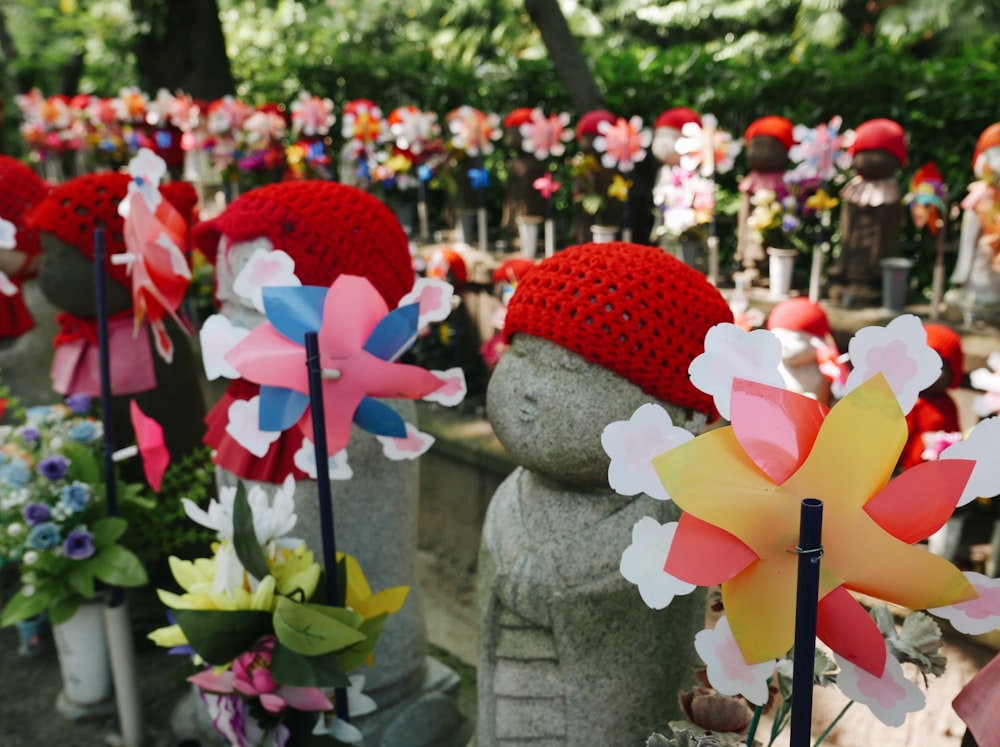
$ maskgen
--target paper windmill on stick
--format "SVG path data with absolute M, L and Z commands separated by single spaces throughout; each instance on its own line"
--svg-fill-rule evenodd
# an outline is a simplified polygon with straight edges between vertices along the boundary
M 986 601 L 974 578 L 915 544 L 942 527 L 956 508 L 979 496 L 1000 494 L 1000 469 L 990 455 L 1000 431 L 1000 418 L 983 421 L 966 440 L 946 449 L 939 458 L 891 478 L 907 434 L 905 417 L 921 391 L 939 376 L 941 365 L 916 316 L 900 316 L 884 328 L 864 328 L 852 340 L 849 350 L 854 365 L 845 397 L 830 409 L 804 396 L 783 389 L 775 376 L 781 345 L 768 331 L 745 332 L 730 324 L 710 329 L 704 352 L 689 368 L 693 384 L 714 397 L 718 410 L 733 424 L 694 437 L 643 408 L 629 421 L 609 425 L 602 440 L 612 460 L 609 478 L 617 492 L 671 499 L 684 510 L 679 521 L 662 525 L 646 517 L 635 526 L 632 545 L 622 556 L 621 573 L 638 586 L 646 604 L 660 609 L 698 585 L 721 584 L 728 625 L 744 666 L 773 672 L 773 664 L 791 648 L 796 611 L 796 569 L 800 505 L 806 497 L 822 500 L 824 511 L 816 634 L 838 657 L 841 669 L 870 683 L 894 681 L 899 663 L 888 657 L 883 634 L 852 593 L 868 595 L 910 608 L 960 620 L 971 605 L 995 627 L 1000 626 L 1000 601 Z M 921 703 L 893 696 L 892 705 L 905 709 L 883 719 L 900 722 Z
M 466 389 L 461 368 L 436 373 L 396 361 L 413 343 L 422 324 L 443 319 L 450 310 L 451 285 L 438 281 L 422 279 L 396 310 L 390 312 L 380 294 L 366 278 L 342 274 L 331 286 L 266 287 L 261 291 L 267 320 L 245 335 L 224 333 L 216 335 L 206 358 L 223 359 L 233 373 L 261 386 L 259 405 L 259 430 L 276 434 L 298 426 L 308 440 L 312 438 L 312 417 L 309 410 L 309 386 L 305 358 L 304 340 L 306 332 L 317 332 L 323 378 L 326 438 L 329 456 L 334 457 L 348 446 L 352 423 L 381 438 L 385 455 L 393 459 L 411 459 L 427 450 L 433 440 L 404 422 L 396 412 L 375 398 L 430 399 L 450 406 L 463 399 Z M 211 367 L 220 371 L 218 361 Z
M 164 323 L 165 317 L 170 316 L 182 327 L 188 327 L 178 313 L 192 277 L 184 252 L 187 226 L 182 216 L 159 192 L 159 183 L 166 171 L 165 161 L 147 149 L 142 149 L 129 165 L 129 171 L 133 178 L 127 197 L 119 204 L 119 213 L 124 219 L 124 238 L 127 252 L 112 256 L 112 263 L 126 263 L 131 277 L 136 332 L 147 319 L 154 333 L 155 346 L 161 357 L 169 363 L 173 355 L 173 345 Z

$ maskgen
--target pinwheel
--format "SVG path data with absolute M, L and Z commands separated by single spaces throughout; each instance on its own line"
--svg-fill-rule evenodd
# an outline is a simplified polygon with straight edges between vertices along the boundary
M 432 141 L 440 135 L 440 126 L 437 121 L 437 114 L 433 112 L 425 112 L 412 105 L 395 108 L 387 119 L 390 131 L 395 140 L 395 146 L 401 150 L 410 152 L 415 156 L 421 155 Z
M 327 136 L 337 119 L 333 113 L 333 103 L 331 99 L 311 95 L 304 90 L 291 106 L 291 113 L 293 136 L 303 135 L 310 138 Z
M 167 169 L 163 160 L 147 149 L 143 149 L 128 165 L 134 181 L 129 184 L 129 193 L 119 207 L 119 213 L 125 218 L 124 235 L 127 252 L 113 257 L 114 263 L 127 263 L 131 277 L 136 329 L 147 319 L 152 329 L 157 352 L 168 363 L 172 361 L 173 345 L 163 320 L 169 315 L 183 327 L 187 326 L 177 313 L 192 277 L 183 249 L 186 243 L 186 224 L 182 216 L 159 192 L 159 182 Z
M 827 123 L 822 123 L 813 128 L 809 128 L 803 125 L 796 126 L 792 132 L 796 143 L 789 149 L 789 159 L 797 165 L 790 176 L 795 181 L 818 179 L 823 182 L 828 182 L 834 179 L 838 173 L 850 167 L 851 157 L 847 150 L 854 138 L 853 130 L 841 131 L 843 121 L 841 116 L 835 116 Z
M 260 385 L 260 428 L 266 431 L 282 431 L 297 425 L 308 439 L 312 437 L 312 418 L 309 408 L 309 390 L 304 343 L 306 332 L 317 332 L 322 370 L 328 455 L 334 456 L 348 445 L 352 423 L 378 436 L 408 438 L 405 421 L 375 397 L 419 399 L 455 385 L 447 378 L 416 366 L 395 362 L 416 338 L 421 304 L 412 302 L 389 312 L 384 300 L 367 279 L 343 274 L 328 288 L 313 286 L 264 288 L 263 297 L 267 320 L 236 344 L 224 358 L 243 377 Z
M 446 121 L 452 135 L 451 144 L 457 150 L 462 151 L 473 157 L 491 154 L 494 148 L 493 142 L 502 136 L 498 115 L 485 113 L 468 105 L 464 105 L 446 114 Z
M 540 108 L 532 109 L 530 121 L 519 125 L 519 131 L 522 137 L 522 147 L 524 151 L 532 154 L 538 159 L 543 161 L 549 158 L 562 156 L 565 152 L 565 143 L 573 139 L 573 132 L 569 127 L 570 118 L 568 113 L 553 114 L 546 116 Z
M 614 193 L 609 189 L 609 196 L 620 200 L 623 205 L 623 241 L 631 241 L 630 208 L 628 197 L 628 188 L 623 175 L 633 171 L 636 163 L 644 159 L 652 140 L 652 130 L 642 128 L 642 118 L 634 116 L 627 120 L 619 116 L 615 122 L 601 121 L 597 126 L 599 134 L 593 141 L 594 148 L 601 154 L 602 165 L 606 168 L 617 168 L 621 177 L 613 185 Z

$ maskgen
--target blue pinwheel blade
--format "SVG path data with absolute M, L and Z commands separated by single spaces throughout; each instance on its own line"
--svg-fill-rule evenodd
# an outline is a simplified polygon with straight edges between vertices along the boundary
M 266 386 L 261 386 L 260 393 L 260 407 L 259 426 L 262 431 L 283 431 L 293 426 L 302 416 L 309 404 L 309 396 L 300 392 L 282 387 Z
M 364 397 L 354 413 L 353 422 L 363 429 L 375 435 L 402 438 L 407 436 L 406 425 L 401 416 L 389 407 L 370 397 Z
M 394 361 L 414 343 L 417 334 L 419 318 L 419 303 L 412 303 L 396 309 L 383 317 L 370 334 L 363 347 L 365 351 L 385 361 Z
M 322 324 L 323 308 L 328 288 L 319 286 L 284 287 L 265 287 L 262 291 L 265 313 L 272 326 L 284 337 L 300 345 L 304 345 L 304 336 L 306 332 L 318 332 Z

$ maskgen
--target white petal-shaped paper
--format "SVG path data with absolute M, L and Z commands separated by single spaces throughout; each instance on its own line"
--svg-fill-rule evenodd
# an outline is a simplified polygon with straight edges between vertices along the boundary
M 418 326 L 424 329 L 429 323 L 443 321 L 451 312 L 453 308 L 452 301 L 454 294 L 454 289 L 451 284 L 441 279 L 420 277 L 416 281 L 410 292 L 403 296 L 398 305 L 400 307 L 414 303 L 419 303 L 420 307 Z
M 665 609 L 675 597 L 691 593 L 697 586 L 675 577 L 665 571 L 664 566 L 677 529 L 677 522 L 669 522 L 662 525 L 652 517 L 643 517 L 634 526 L 632 532 L 632 543 L 622 554 L 619 570 L 624 578 L 637 586 L 644 603 L 652 609 Z
M 199 336 L 203 365 L 207 377 L 210 381 L 220 377 L 232 379 L 240 378 L 240 374 L 225 358 L 229 351 L 247 335 L 249 331 L 241 327 L 236 326 L 226 317 L 220 314 L 215 314 L 206 319 L 199 332 Z
M 866 705 L 881 722 L 889 726 L 896 727 L 903 725 L 907 714 L 921 710 L 926 702 L 925 694 L 917 686 L 906 678 L 900 663 L 892 655 L 887 656 L 885 670 L 881 677 L 876 677 L 860 667 L 834 653 L 834 657 L 840 669 L 837 679 L 837 684 L 844 694 L 850 699 Z
M 967 571 L 963 573 L 979 594 L 979 598 L 970 601 L 944 607 L 930 608 L 926 612 L 948 620 L 956 630 L 969 635 L 979 635 L 987 633 L 1000 627 L 1000 579 L 991 578 L 976 572 Z
M 978 498 L 990 498 L 1000 495 L 1000 461 L 997 457 L 997 446 L 1000 442 L 1000 416 L 994 416 L 977 424 L 966 439 L 947 448 L 940 455 L 939 459 L 966 459 L 975 461 L 976 465 L 957 504 L 963 506 Z
M 264 287 L 301 287 L 301 282 L 295 274 L 294 260 L 286 253 L 280 250 L 269 251 L 263 248 L 258 248 L 253 253 L 247 263 L 237 275 L 233 283 L 233 291 L 238 295 L 249 300 L 258 311 L 264 312 L 262 292 Z
M 432 446 L 435 441 L 434 437 L 420 431 L 412 424 L 406 423 L 407 436 L 403 438 L 397 438 L 382 436 L 377 436 L 378 441 L 382 444 L 384 456 L 393 461 L 413 460 L 425 453 Z
M 658 500 L 669 500 L 670 496 L 664 487 L 652 464 L 652 459 L 693 438 L 693 434 L 673 424 L 669 414 L 661 405 L 648 403 L 638 408 L 628 421 L 617 421 L 606 426 L 602 432 L 601 439 L 602 447 L 611 459 L 608 474 L 609 486 L 619 494 L 628 496 L 644 493 Z
M 228 420 L 225 431 L 240 445 L 255 456 L 262 457 L 266 454 L 270 447 L 281 435 L 281 431 L 264 431 L 259 428 L 260 404 L 260 397 L 256 396 L 248 400 L 238 400 L 233 402 L 228 409 Z
M 314 442 L 307 438 L 303 438 L 302 444 L 293 457 L 293 462 L 296 468 L 305 473 L 312 479 L 317 479 L 317 473 Z M 348 462 L 346 448 L 329 457 L 328 463 L 329 478 L 333 480 L 350 480 L 353 476 L 353 471 Z
M 463 401 L 467 393 L 467 384 L 463 368 L 456 367 L 443 371 L 434 371 L 430 372 L 443 381 L 443 385 L 437 390 L 424 397 L 424 400 L 437 403 L 446 406 L 455 406 Z
M 768 679 L 775 673 L 776 661 L 772 660 L 753 665 L 747 664 L 737 644 L 725 614 L 718 619 L 714 628 L 703 630 L 695 635 L 695 649 L 706 665 L 706 675 L 711 685 L 722 694 L 732 696 L 741 695 L 755 705 L 763 706 L 768 700 Z

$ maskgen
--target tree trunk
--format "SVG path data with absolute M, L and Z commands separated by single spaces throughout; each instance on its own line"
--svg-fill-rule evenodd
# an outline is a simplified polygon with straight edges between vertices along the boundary
M 216 0 L 164 0 L 162 14 L 157 19 L 150 19 L 153 29 L 148 35 L 136 37 L 135 50 L 140 87 L 153 95 L 161 88 L 173 91 L 180 89 L 197 99 L 215 99 L 235 92 L 235 85 L 225 47 L 225 43 Z M 131 0 L 131 7 L 137 21 L 143 20 L 158 5 L 147 0 Z
M 605 107 L 603 96 L 580 49 L 578 41 L 571 32 L 557 0 L 525 0 L 525 7 L 529 15 L 538 27 L 558 76 L 569 94 L 575 110 L 580 114 Z

